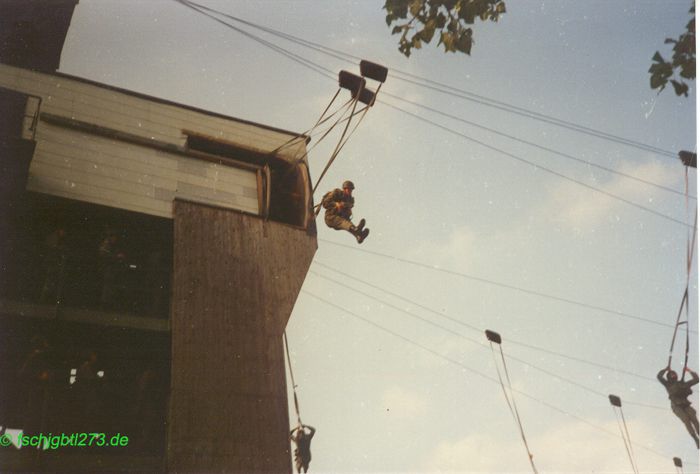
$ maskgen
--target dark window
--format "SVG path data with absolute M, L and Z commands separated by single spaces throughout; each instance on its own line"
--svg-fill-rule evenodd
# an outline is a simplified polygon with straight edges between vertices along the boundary
M 171 220 L 35 193 L 27 192 L 18 209 L 13 209 L 6 245 L 0 284 L 0 297 L 13 300 L 59 306 L 63 308 L 82 308 L 167 319 L 169 312 L 173 244 Z

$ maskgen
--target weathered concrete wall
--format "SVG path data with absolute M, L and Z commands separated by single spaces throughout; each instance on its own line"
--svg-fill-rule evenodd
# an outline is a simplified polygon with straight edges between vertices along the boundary
M 172 472 L 291 472 L 288 437 L 289 423 L 282 335 L 317 246 L 316 237 L 301 229 L 233 211 L 182 201 L 174 201 L 174 271 L 172 315 L 172 369 L 168 451 L 168 470 Z

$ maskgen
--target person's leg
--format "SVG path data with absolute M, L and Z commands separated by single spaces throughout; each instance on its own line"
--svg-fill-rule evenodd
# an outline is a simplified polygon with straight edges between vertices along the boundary
M 697 414 L 695 410 L 692 406 L 689 405 L 686 411 L 687 415 L 691 422 L 694 428 L 696 433 L 699 433 L 700 431 Z
M 693 411 L 692 407 L 688 406 L 683 406 L 673 405 L 672 410 L 676 415 L 683 423 L 689 433 L 699 447 L 700 447 L 700 439 L 699 439 L 690 416 L 689 409 Z

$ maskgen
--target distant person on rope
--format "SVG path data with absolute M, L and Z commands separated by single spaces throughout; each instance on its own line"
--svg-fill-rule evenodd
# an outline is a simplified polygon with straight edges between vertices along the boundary
M 674 414 L 681 419 L 697 445 L 700 449 L 700 443 L 698 434 L 700 430 L 696 411 L 691 405 L 688 397 L 692 395 L 692 391 L 691 387 L 697 384 L 700 380 L 697 373 L 688 368 L 683 369 L 691 374 L 692 378 L 688 381 L 678 380 L 678 376 L 676 372 L 670 369 L 670 367 L 666 367 L 658 372 L 657 377 L 659 381 L 666 389 L 669 395 L 672 410 Z
M 325 210 L 325 223 L 330 227 L 337 230 L 345 230 L 354 235 L 358 243 L 362 243 L 369 234 L 369 229 L 365 229 L 365 220 L 361 219 L 359 225 L 355 226 L 351 221 L 352 213 L 352 209 L 354 205 L 354 199 L 351 194 L 354 189 L 354 184 L 350 181 L 345 181 L 342 186 L 342 189 L 335 189 L 327 193 L 323 196 L 321 204 Z
M 298 473 L 307 472 L 311 459 L 310 444 L 315 432 L 315 428 L 301 424 L 290 431 L 290 440 L 294 442 L 296 445 L 294 452 L 295 465 Z

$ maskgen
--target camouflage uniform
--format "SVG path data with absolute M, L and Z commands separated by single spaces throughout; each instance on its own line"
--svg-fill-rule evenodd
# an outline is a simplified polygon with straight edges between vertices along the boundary
M 692 391 L 691 387 L 697 384 L 700 380 L 695 372 L 690 371 L 692 378 L 688 381 L 679 381 L 681 380 L 671 381 L 664 377 L 664 373 L 668 371 L 667 367 L 658 372 L 657 377 L 659 381 L 667 390 L 671 404 L 672 411 L 684 424 L 696 443 L 700 448 L 700 441 L 698 437 L 698 420 L 696 412 L 687 398 L 692 395 Z
M 326 224 L 333 229 L 350 231 L 354 227 L 351 221 L 352 213 L 352 209 L 354 205 L 354 198 L 351 196 L 346 196 L 342 189 L 337 188 L 323 196 L 322 205 L 326 210 L 324 219 Z M 339 202 L 343 203 L 343 207 L 339 210 L 335 204 Z
M 295 466 L 298 473 L 307 473 L 311 459 L 310 444 L 315 432 L 315 428 L 307 425 L 301 425 L 290 431 L 290 440 L 294 442 L 296 446 L 294 453 Z M 307 433 L 306 429 L 310 430 Z

